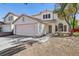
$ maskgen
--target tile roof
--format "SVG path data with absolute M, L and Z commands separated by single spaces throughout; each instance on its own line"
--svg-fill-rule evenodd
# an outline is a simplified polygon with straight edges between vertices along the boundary
M 24 16 L 27 17 L 32 18 L 32 19 L 37 21 L 41 23 L 43 23 L 43 21 L 41 19 L 35 18 L 34 17 L 23 14 L 17 18 L 13 23 L 14 23 L 20 18 Z
M 2 18 L 6 18 L 9 14 L 11 14 L 15 16 L 19 17 L 19 16 L 11 12 L 10 12 L 4 17 Z

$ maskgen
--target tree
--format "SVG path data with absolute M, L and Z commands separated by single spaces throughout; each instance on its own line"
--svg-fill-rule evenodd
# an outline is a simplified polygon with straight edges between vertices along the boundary
M 68 24 L 71 30 L 73 27 L 73 30 L 75 26 L 76 16 L 78 10 L 77 5 L 77 3 L 65 3 L 61 4 L 61 3 L 57 5 L 59 5 L 59 9 L 58 7 L 55 11 L 55 13 L 57 13 L 59 18 L 62 19 L 64 19 Z M 69 20 L 73 20 L 72 25 L 71 27 L 71 21 Z

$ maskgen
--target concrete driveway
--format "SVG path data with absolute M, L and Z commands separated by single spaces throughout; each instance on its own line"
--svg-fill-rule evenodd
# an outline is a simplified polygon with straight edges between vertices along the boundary
M 19 36 L 15 35 L 10 35 L 12 36 L 0 37 L 0 51 L 4 50 L 5 49 L 19 45 L 22 45 L 23 44 L 22 41 L 31 40 L 34 38 L 28 37 Z
M 0 37 L 0 56 L 5 56 L 6 55 L 7 56 L 12 55 L 16 53 L 17 53 L 18 50 L 18 52 L 24 49 L 26 48 L 24 46 L 26 43 L 31 45 L 36 42 L 44 42 L 48 39 L 45 35 L 45 37 L 35 38 L 22 36 L 12 35 L 10 36 Z M 47 38 L 47 39 L 46 40 L 46 38 Z

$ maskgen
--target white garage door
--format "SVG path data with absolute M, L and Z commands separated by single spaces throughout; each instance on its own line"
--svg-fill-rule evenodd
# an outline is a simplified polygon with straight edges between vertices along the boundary
M 34 35 L 36 32 L 35 27 L 36 29 L 35 24 L 29 24 L 27 25 L 16 25 L 15 27 L 15 31 L 16 35 L 25 35 L 29 36 L 30 35 Z
M 5 32 L 11 32 L 10 26 L 9 25 L 5 25 L 3 26 L 2 27 L 2 31 Z

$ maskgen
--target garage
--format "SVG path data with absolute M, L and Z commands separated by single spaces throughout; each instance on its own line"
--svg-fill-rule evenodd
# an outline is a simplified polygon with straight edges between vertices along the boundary
M 24 24 L 19 25 L 21 24 L 17 25 L 15 25 L 15 33 L 16 35 L 20 35 L 31 36 L 35 35 L 37 31 L 36 30 L 36 24 L 26 24 L 28 25 Z
M 13 33 L 17 35 L 28 36 L 41 36 L 43 34 L 42 31 L 43 33 L 42 26 L 43 25 L 41 20 L 40 22 L 39 19 L 34 18 L 30 16 L 25 15 L 21 15 L 23 16 L 20 16 L 17 20 L 13 22 L 14 24 L 14 28 Z
M 10 25 L 2 25 L 2 32 L 11 32 L 11 28 Z

